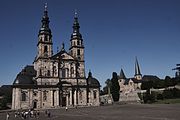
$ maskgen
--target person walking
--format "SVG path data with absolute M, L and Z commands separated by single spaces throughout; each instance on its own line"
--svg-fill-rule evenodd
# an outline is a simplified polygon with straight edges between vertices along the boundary
M 67 105 L 65 109 L 67 112 L 68 108 Z
M 9 120 L 10 115 L 8 114 L 10 113 L 7 113 L 6 118 L 6 120 Z
M 51 116 L 51 114 L 49 110 L 48 109 L 48 114 L 47 112 L 49 119 Z

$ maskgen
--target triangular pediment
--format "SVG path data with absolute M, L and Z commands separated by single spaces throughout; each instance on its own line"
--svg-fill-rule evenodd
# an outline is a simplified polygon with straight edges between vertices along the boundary
M 71 60 L 75 60 L 74 59 L 70 54 L 65 51 L 61 51 L 59 52 L 53 56 L 52 57 L 52 58 L 57 59 Z
M 61 54 L 62 59 L 73 60 L 75 59 L 70 55 L 68 53 L 64 52 L 65 53 Z

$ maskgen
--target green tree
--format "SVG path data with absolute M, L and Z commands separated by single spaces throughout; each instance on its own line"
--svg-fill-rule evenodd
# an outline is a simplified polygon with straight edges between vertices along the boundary
M 110 92 L 111 94 L 110 89 L 112 85 L 112 83 L 110 79 L 108 79 L 105 81 L 107 88 L 108 92 L 106 93 L 110 94 Z
M 170 77 L 168 76 L 166 76 L 164 81 L 165 87 L 168 87 L 172 85 L 172 81 Z
M 111 86 L 111 93 L 114 101 L 119 101 L 119 93 L 120 87 L 118 81 L 118 77 L 116 72 L 114 72 L 112 73 Z
M 142 90 L 151 90 L 149 89 L 153 87 L 153 81 L 143 81 L 141 87 Z

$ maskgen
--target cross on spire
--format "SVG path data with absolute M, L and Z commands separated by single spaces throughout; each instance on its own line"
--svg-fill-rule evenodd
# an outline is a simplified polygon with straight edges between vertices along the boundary
M 45 3 L 45 11 L 47 11 L 48 5 L 49 4 Z
M 78 16 L 77 9 L 75 9 L 75 13 L 74 14 L 75 16 L 73 17 L 77 18 Z

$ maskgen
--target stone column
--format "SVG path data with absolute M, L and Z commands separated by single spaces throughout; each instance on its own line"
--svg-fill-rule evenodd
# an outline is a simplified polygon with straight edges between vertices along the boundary
M 53 101 L 54 97 L 53 94 L 53 90 L 50 90 L 50 97 L 51 99 L 50 104 L 52 108 L 53 106 Z
M 69 106 L 69 98 L 67 93 L 66 96 L 66 106 Z
M 70 99 L 69 97 L 70 101 L 70 105 L 72 105 L 72 90 L 70 90 Z
M 60 89 L 56 90 L 56 105 L 59 106 L 59 96 L 60 98 L 59 94 L 59 90 Z
M 39 92 L 39 108 L 42 108 L 42 89 L 40 89 Z
M 78 105 L 76 103 L 76 97 L 77 91 L 75 89 L 74 94 L 74 105 Z
M 16 95 L 15 100 L 15 107 L 16 109 L 20 109 L 21 107 L 21 101 L 20 103 L 21 99 L 21 89 L 20 88 L 16 88 L 15 91 L 16 94 L 15 97 Z
M 12 105 L 11 109 L 15 109 L 15 96 L 16 98 L 15 93 L 15 88 L 13 88 L 12 99 Z
M 28 89 L 29 95 L 28 94 L 29 98 L 29 106 L 28 104 L 29 108 L 34 107 L 32 106 L 33 104 L 32 105 L 33 97 L 33 90 L 32 89 Z

